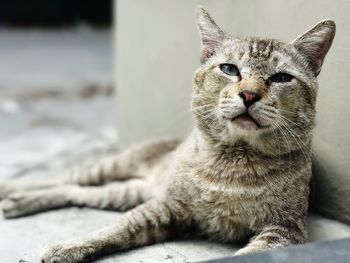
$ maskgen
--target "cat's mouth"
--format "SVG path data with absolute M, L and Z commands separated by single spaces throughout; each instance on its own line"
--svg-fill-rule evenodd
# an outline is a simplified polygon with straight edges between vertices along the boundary
M 248 129 L 253 129 L 255 130 L 261 127 L 261 126 L 250 114 L 246 113 L 244 113 L 233 118 L 231 121 L 240 127 L 240 128 L 250 130 Z

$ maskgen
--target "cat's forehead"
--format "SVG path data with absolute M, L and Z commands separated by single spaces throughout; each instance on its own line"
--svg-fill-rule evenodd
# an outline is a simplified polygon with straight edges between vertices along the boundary
M 270 58 L 274 53 L 282 51 L 282 47 L 287 44 L 280 41 L 273 39 L 267 39 L 252 37 L 243 38 L 227 39 L 223 42 L 223 51 L 225 55 L 230 56 L 234 56 L 237 60 L 237 58 L 241 60 L 245 55 L 247 59 L 261 59 L 266 60 Z

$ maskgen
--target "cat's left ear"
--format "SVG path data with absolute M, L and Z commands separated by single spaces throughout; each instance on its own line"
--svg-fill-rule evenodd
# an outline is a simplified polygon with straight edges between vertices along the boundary
M 214 54 L 218 46 L 221 44 L 225 37 L 225 33 L 221 30 L 212 18 L 206 11 L 203 7 L 197 7 L 197 21 L 201 37 L 202 42 L 201 61 L 203 63 Z
M 331 20 L 325 20 L 320 22 L 315 26 L 311 29 L 300 36 L 291 43 L 307 58 L 311 68 L 314 72 L 316 76 L 320 73 L 323 62 L 326 55 L 331 46 L 333 40 L 335 35 L 336 27 L 335 22 Z

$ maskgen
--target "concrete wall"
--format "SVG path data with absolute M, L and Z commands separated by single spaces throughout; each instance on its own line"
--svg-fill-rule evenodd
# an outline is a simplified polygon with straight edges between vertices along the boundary
M 329 1 L 325 0 L 295 0 L 291 1 L 269 0 L 219 0 L 196 1 L 180 0 L 117 0 L 116 9 L 117 24 L 116 59 L 116 72 L 118 95 L 118 123 L 120 143 L 124 145 L 151 137 L 185 134 L 191 128 L 191 118 L 189 112 L 189 101 L 193 72 L 199 62 L 198 58 L 200 43 L 195 22 L 194 8 L 198 4 L 203 5 L 226 31 L 237 36 L 253 35 L 277 38 L 290 41 L 324 18 L 333 18 L 337 24 L 337 32 L 333 47 L 327 57 L 319 79 L 320 85 L 318 101 L 317 127 L 315 131 L 314 150 L 316 157 L 319 209 L 329 214 L 335 215 L 344 221 L 350 222 L 350 131 L 350 108 L 347 101 L 350 96 L 350 81 L 348 77 L 350 70 L 350 1 L 346 0 Z

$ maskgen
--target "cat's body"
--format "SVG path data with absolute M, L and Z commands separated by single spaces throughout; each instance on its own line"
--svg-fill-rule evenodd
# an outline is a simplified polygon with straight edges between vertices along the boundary
M 314 125 L 315 105 L 317 89 L 316 77 L 333 39 L 335 30 L 334 21 L 324 21 L 290 44 L 278 41 L 254 38 L 240 39 L 232 38 L 221 31 L 205 11 L 199 10 L 199 26 L 203 40 L 202 64 L 195 74 L 192 101 L 192 107 L 196 124 L 194 130 L 188 138 L 181 142 L 176 140 L 164 140 L 145 143 L 86 169 L 77 170 L 64 180 L 41 182 L 26 185 L 6 183 L 0 184 L 0 198 L 4 197 L 3 210 L 5 217 L 15 217 L 48 209 L 70 205 L 81 205 L 106 209 L 126 210 L 137 206 L 128 212 L 114 225 L 75 241 L 65 242 L 48 248 L 42 258 L 44 262 L 85 262 L 104 254 L 137 246 L 149 244 L 178 236 L 198 235 L 225 242 L 235 242 L 252 238 L 249 244 L 236 253 L 241 254 L 306 242 L 307 235 L 305 227 L 311 172 L 311 133 Z

